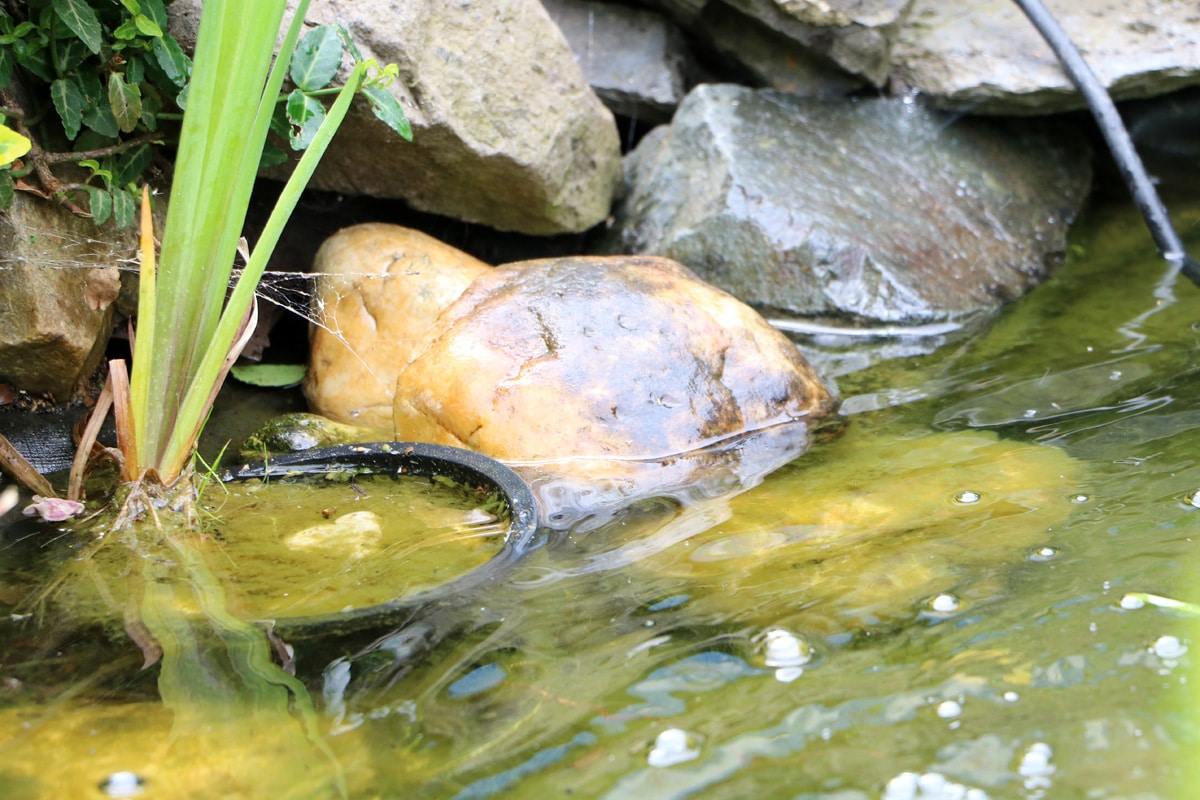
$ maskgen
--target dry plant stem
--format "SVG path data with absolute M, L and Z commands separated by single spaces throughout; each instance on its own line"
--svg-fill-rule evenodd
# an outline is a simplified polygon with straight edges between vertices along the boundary
M 111 371 L 94 406 L 78 443 L 69 475 L 67 499 L 78 502 L 82 497 L 82 486 L 87 465 L 104 420 L 113 401 L 113 379 Z
M 48 481 L 17 450 L 6 437 L 0 434 L 0 465 L 16 480 L 30 489 L 36 494 L 45 497 L 56 497 L 57 493 Z
M 111 385 L 114 417 L 117 434 L 118 448 L 123 456 L 122 479 L 130 482 L 136 477 L 133 471 L 136 458 L 135 447 L 135 433 L 133 426 L 129 395 L 129 381 L 126 363 L 122 360 L 109 360 L 109 381 L 106 385 Z

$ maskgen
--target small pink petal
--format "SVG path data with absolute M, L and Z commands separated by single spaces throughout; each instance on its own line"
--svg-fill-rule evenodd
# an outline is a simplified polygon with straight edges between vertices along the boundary
M 39 516 L 43 522 L 60 522 L 70 519 L 84 511 L 84 505 L 80 502 L 57 498 L 45 498 L 35 494 L 32 498 L 35 502 L 24 508 L 23 513 L 27 516 Z

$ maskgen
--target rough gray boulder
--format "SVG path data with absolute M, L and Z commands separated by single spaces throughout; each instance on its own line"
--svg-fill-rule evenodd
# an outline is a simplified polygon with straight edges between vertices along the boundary
M 1065 231 L 1079 209 L 1091 181 L 1088 148 L 1027 124 L 1013 130 L 993 121 L 949 116 L 898 101 L 870 100 L 829 102 L 727 85 L 698 86 L 684 101 L 671 124 L 654 130 L 627 159 L 627 191 L 603 246 L 605 250 L 661 255 L 679 260 L 713 283 L 752 305 L 796 315 L 852 319 L 869 323 L 922 323 L 953 319 L 1013 299 L 1046 275 L 1056 255 L 1065 249 Z
M 406 144 L 360 103 L 355 106 L 317 172 L 312 186 L 349 194 L 403 199 L 415 208 L 507 230 L 538 234 L 584 231 L 606 218 L 620 178 L 620 140 L 611 114 L 590 90 L 563 36 L 537 0 L 481 0 L 469 3 L 432 0 L 380 3 L 314 0 L 306 18 L 313 23 L 340 23 L 350 31 L 366 58 L 400 65 L 400 77 L 389 87 L 412 122 L 414 141 Z M 199 0 L 178 0 L 171 5 L 172 30 L 182 42 L 193 41 L 199 14 Z
M 651 11 L 589 0 L 543 0 L 543 4 L 568 41 L 589 84 L 606 106 L 615 113 L 653 124 L 667 121 L 687 91 L 686 80 L 691 57 L 681 31 L 662 15 Z
M 1012 0 L 916 0 L 893 48 L 894 76 L 900 87 L 916 91 L 933 104 L 980 113 L 1012 114 L 1056 112 L 1084 107 L 1083 100 L 1066 76 L 1050 48 Z M 1200 83 L 1200 8 L 1194 0 L 1162 0 L 1152 3 L 1130 3 L 1119 0 L 1053 0 L 1046 4 L 1084 55 L 1093 71 L 1117 100 L 1153 96 Z
M 9 209 L 0 214 L 0 380 L 31 393 L 48 395 L 61 404 L 73 400 L 83 390 L 102 357 L 112 325 L 115 302 L 122 286 L 118 264 L 133 264 L 137 243 L 132 231 L 115 232 L 110 225 L 98 231 L 93 221 L 73 214 L 60 205 L 17 192 Z
M 862 76 L 876 85 L 882 85 L 890 72 L 890 53 L 893 40 L 912 0 L 727 0 L 728 5 L 764 23 L 769 27 L 826 57 L 847 71 Z

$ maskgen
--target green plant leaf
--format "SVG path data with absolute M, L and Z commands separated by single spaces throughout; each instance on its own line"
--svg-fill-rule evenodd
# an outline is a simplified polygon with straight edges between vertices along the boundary
M 150 144 L 142 144 L 123 153 L 116 157 L 113 172 L 113 182 L 119 186 L 124 186 L 135 182 L 150 165 L 153 157 L 153 151 Z
M 14 196 L 14 186 L 11 174 L 8 169 L 0 169 L 0 211 L 5 210 L 10 207 Z
M 163 32 L 168 28 L 168 15 L 164 3 L 160 0 L 142 0 L 141 5 L 141 12 L 151 19 Z
M 308 32 L 299 42 L 291 60 L 290 75 L 293 82 L 301 91 L 310 92 L 325 88 L 335 77 L 340 67 L 343 55 L 342 45 L 336 29 L 331 26 L 320 26 Z
M 124 78 L 126 82 L 131 85 L 139 85 L 145 80 L 145 63 L 142 56 L 131 53 L 126 57 L 126 64 L 124 72 Z
M 59 75 L 65 75 L 76 69 L 89 55 L 88 48 L 80 41 L 76 39 L 68 39 L 56 43 L 53 53 L 54 67 Z
M 55 79 L 46 46 L 44 36 L 40 42 L 27 40 L 20 46 L 14 46 L 17 63 L 24 68 L 48 83 Z
M 288 159 L 288 155 L 283 149 L 268 142 L 264 146 L 263 152 L 259 162 L 259 169 L 261 170 L 276 166 L 285 163 Z
M 287 388 L 299 385 L 304 379 L 307 372 L 307 365 L 303 364 L 235 364 L 231 369 L 232 376 L 241 382 L 256 386 L 268 388 Z
M 14 54 L 10 47 L 4 46 L 0 46 L 0 90 L 6 88 L 11 80 L 14 64 Z
M 17 159 L 28 153 L 32 146 L 30 140 L 24 136 L 0 124 L 0 167 L 10 164 Z
M 102 28 L 94 10 L 87 4 L 86 0 L 52 0 L 52 8 L 59 18 L 88 48 L 91 52 L 98 55 L 101 51 L 102 39 Z
M 294 150 L 302 150 L 308 147 L 326 115 L 326 111 L 324 107 L 319 101 L 296 88 L 288 97 L 286 104 L 287 115 L 292 127 L 290 134 L 290 144 Z
M 88 186 L 89 202 L 89 209 L 95 225 L 102 225 L 110 218 L 113 208 L 113 202 L 112 195 L 107 191 L 98 187 Z
M 121 131 L 128 133 L 136 128 L 140 120 L 142 110 L 140 89 L 135 85 L 126 83 L 122 75 L 115 72 L 109 74 L 108 87 L 108 96 L 113 115 Z
M 165 35 L 153 40 L 152 49 L 156 60 L 160 67 L 169 79 L 177 86 L 182 88 L 187 83 L 191 70 L 192 65 L 190 59 L 183 52 L 178 43 L 174 38 Z
M 137 0 L 121 0 L 121 3 L 130 14 L 137 14 L 141 12 L 141 7 Z
M 394 96 L 383 87 L 363 87 L 362 92 L 370 102 L 373 114 L 406 140 L 412 142 L 412 133 L 411 126 L 401 106 Z
M 137 14 L 133 19 L 137 29 L 142 35 L 149 37 L 160 37 L 164 34 L 162 28 L 151 18 L 143 14 Z
M 114 190 L 112 194 L 113 204 L 113 218 L 118 228 L 123 229 L 132 225 L 136 217 L 136 202 L 130 192 L 123 190 Z
M 75 84 L 67 79 L 58 79 L 51 83 L 50 89 L 52 101 L 62 122 L 64 131 L 70 140 L 75 140 L 79 132 L 82 122 L 82 115 L 86 104 L 86 100 Z
M 113 36 L 122 42 L 129 42 L 137 38 L 140 32 L 133 18 L 129 18 L 113 31 Z M 112 47 L 114 51 L 122 50 L 124 45 L 120 43 L 113 43 Z

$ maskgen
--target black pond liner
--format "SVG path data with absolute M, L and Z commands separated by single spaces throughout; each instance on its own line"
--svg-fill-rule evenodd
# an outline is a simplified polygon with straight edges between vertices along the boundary
M 286 639 L 352 634 L 371 629 L 377 629 L 411 617 L 419 607 L 457 599 L 499 578 L 519 559 L 534 547 L 539 509 L 528 485 L 512 470 L 496 460 L 465 449 L 415 442 L 381 442 L 336 446 L 280 455 L 263 461 L 250 463 L 221 475 L 226 482 L 291 478 L 349 471 L 390 476 L 443 477 L 468 487 L 481 486 L 504 497 L 511 521 L 501 550 L 483 565 L 436 588 L 369 607 L 334 614 L 303 617 L 283 617 L 274 621 L 274 630 Z

